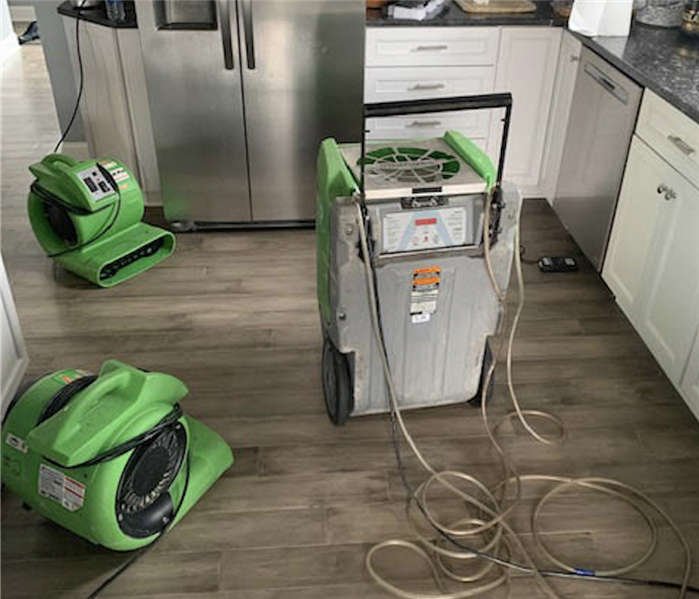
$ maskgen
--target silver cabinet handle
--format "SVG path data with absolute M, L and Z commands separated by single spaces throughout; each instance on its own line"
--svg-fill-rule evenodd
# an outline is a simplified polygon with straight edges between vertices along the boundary
M 444 44 L 437 44 L 433 45 L 419 45 L 410 50 L 416 52 L 423 51 L 439 51 L 448 49 L 448 45 Z
M 224 66 L 226 70 L 234 70 L 234 62 L 231 30 L 230 17 L 230 7 L 229 0 L 218 0 L 218 8 L 222 43 L 224 58 Z
M 676 198 L 677 194 L 674 189 L 671 188 L 663 183 L 661 183 L 657 189 L 657 194 L 664 194 L 664 198 L 666 201 L 670 201 Z
M 435 120 L 433 121 L 414 121 L 411 123 L 406 126 L 408 127 L 436 127 L 441 125 L 441 121 Z
M 437 90 L 442 89 L 446 87 L 446 85 L 442 83 L 436 83 L 434 84 L 416 84 L 408 88 L 408 91 L 433 90 Z
M 681 151 L 686 155 L 690 156 L 696 152 L 694 148 L 685 142 L 681 137 L 674 135 L 668 135 L 667 138 Z
M 573 63 L 577 62 L 581 59 L 580 58 L 578 55 L 574 55 L 574 54 L 570 56 L 570 62 Z
M 243 20 L 243 24 L 245 39 L 246 57 L 247 67 L 250 71 L 256 69 L 254 39 L 254 33 L 252 7 L 252 0 L 241 0 L 241 4 Z

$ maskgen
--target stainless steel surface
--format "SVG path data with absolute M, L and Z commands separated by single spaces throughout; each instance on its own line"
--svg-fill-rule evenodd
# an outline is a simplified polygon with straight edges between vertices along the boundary
M 255 70 L 244 69 L 243 74 L 253 219 L 257 221 L 312 220 L 315 215 L 315 166 L 320 140 L 331 136 L 342 142 L 360 140 L 363 102 L 365 6 L 362 0 L 252 0 L 251 29 L 254 36 Z M 250 41 L 243 30 L 241 49 Z
M 204 27 L 214 28 L 216 23 L 216 13 L 215 2 L 212 0 L 154 0 L 154 8 L 157 15 L 157 19 L 160 27 L 168 27 L 176 29 L 181 28 Z
M 161 194 L 166 218 L 170 221 L 245 222 L 251 219 L 250 199 L 247 172 L 244 118 L 240 70 L 225 70 L 222 58 L 220 23 L 222 15 L 218 15 L 217 29 L 158 30 L 156 18 L 156 1 L 143 0 L 136 3 L 161 183 Z M 230 20 L 232 31 L 237 28 L 237 19 L 231 10 Z M 237 44 L 233 44 L 233 59 L 237 62 Z
M 554 204 L 554 208 L 564 224 L 582 250 L 596 268 L 601 271 L 629 147 L 642 95 L 643 89 L 585 47 L 581 55 L 581 67 L 578 71 Z
M 670 141 L 684 153 L 685 155 L 690 156 L 697 151 L 680 137 L 675 135 L 668 135 L 668 140 Z
M 224 67 L 228 70 L 234 70 L 234 61 L 232 41 L 232 35 L 230 19 L 230 0 L 217 0 L 218 4 L 218 11 L 221 16 L 220 21 L 221 39 L 224 58 Z
M 239 225 L 252 222 L 266 224 L 311 222 L 315 216 L 315 165 L 319 144 L 325 137 L 334 137 L 342 143 L 360 140 L 363 104 L 365 7 L 361 0 L 220 0 L 212 5 L 218 8 L 217 30 L 192 30 L 158 31 L 158 0 L 142 0 L 136 3 L 143 47 L 166 219 L 210 225 Z
M 251 0 L 240 0 L 240 5 L 243 17 L 243 24 L 245 40 L 245 49 L 247 68 L 251 70 L 255 70 L 254 32 L 252 23 L 253 13 L 253 8 Z

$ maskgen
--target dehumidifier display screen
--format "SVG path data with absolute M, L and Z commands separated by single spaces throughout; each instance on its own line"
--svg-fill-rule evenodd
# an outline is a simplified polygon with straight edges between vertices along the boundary
M 449 207 L 436 210 L 405 211 L 385 213 L 382 218 L 383 252 L 388 253 L 404 252 L 457 246 L 464 245 L 466 241 L 467 221 L 467 212 L 465 207 Z

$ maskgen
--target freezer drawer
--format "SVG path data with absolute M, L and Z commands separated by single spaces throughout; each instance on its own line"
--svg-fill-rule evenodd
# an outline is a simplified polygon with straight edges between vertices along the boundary
M 555 198 L 554 207 L 561 220 L 583 252 L 597 269 L 601 271 L 627 156 L 642 94 L 642 88 L 585 47 L 581 54 L 581 64 L 578 71 Z

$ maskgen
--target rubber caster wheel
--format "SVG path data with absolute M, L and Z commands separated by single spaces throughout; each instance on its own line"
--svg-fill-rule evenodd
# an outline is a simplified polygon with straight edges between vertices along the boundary
M 474 407 L 479 407 L 482 405 L 483 391 L 488 371 L 490 369 L 493 359 L 489 342 L 486 341 L 485 349 L 479 384 L 477 392 L 473 398 L 468 403 Z M 495 373 L 493 373 L 486 394 L 486 400 L 489 405 L 494 393 L 494 385 Z
M 173 221 L 169 223 L 170 230 L 175 233 L 181 233 L 196 232 L 197 228 L 194 222 L 190 221 Z
M 330 339 L 326 337 L 323 344 L 322 367 L 323 389 L 327 414 L 332 423 L 337 426 L 341 426 L 346 423 L 354 407 L 353 391 L 349 364 L 347 356 L 338 351 Z

